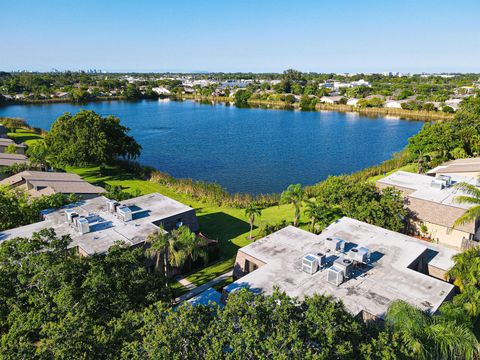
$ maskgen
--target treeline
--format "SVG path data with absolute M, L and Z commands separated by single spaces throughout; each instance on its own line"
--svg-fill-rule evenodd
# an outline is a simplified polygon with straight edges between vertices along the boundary
M 0 247 L 0 359 L 24 359 L 265 359 L 359 359 L 363 360 L 406 359 L 476 359 L 479 354 L 478 342 L 473 332 L 475 317 L 463 298 L 441 306 L 439 314 L 430 316 L 401 301 L 393 303 L 386 315 L 384 327 L 364 323 L 345 309 L 342 303 L 323 295 L 315 295 L 302 300 L 289 297 L 280 291 L 274 292 L 271 296 L 257 295 L 245 289 L 231 294 L 224 307 L 201 305 L 193 307 L 187 303 L 173 309 L 171 304 L 172 292 L 167 286 L 161 271 L 146 271 L 145 264 L 155 260 L 142 248 L 123 247 L 119 244 L 111 247 L 107 254 L 82 257 L 67 247 L 71 239 L 67 236 L 57 237 L 52 229 L 45 229 L 29 238 L 20 238 L 4 241 Z M 473 284 L 464 265 L 465 259 L 456 259 L 456 279 L 464 279 L 463 287 L 471 293 Z M 478 261 L 479 254 L 468 259 Z

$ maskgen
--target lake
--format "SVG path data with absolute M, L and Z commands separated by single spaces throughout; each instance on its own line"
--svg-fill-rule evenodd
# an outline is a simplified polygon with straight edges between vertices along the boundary
M 55 119 L 65 112 L 75 113 L 81 109 L 91 109 L 102 115 L 114 115 L 120 118 L 123 124 L 131 128 L 130 134 L 140 143 L 143 149 L 139 161 L 176 177 L 187 177 L 218 183 L 231 192 L 265 193 L 280 192 L 292 183 L 313 184 L 324 179 L 328 176 L 354 172 L 388 159 L 407 144 L 409 138 L 420 130 L 424 122 L 381 117 L 371 118 L 352 113 L 326 112 L 307 112 L 253 108 L 239 108 L 218 103 L 214 105 L 188 101 L 181 102 L 169 101 L 144 100 L 135 102 L 122 101 L 98 102 L 80 105 L 62 103 L 34 105 L 12 105 L 0 108 L 0 116 L 23 117 L 30 125 L 48 130 Z

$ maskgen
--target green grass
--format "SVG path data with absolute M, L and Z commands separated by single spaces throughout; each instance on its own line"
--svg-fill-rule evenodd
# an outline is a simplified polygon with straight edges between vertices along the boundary
M 36 142 L 43 139 L 42 135 L 37 134 L 30 130 L 26 129 L 17 129 L 16 132 L 10 132 L 6 135 L 17 143 L 24 143 L 27 145 L 31 145 Z
M 157 192 L 195 208 L 201 231 L 208 237 L 219 241 L 220 255 L 220 260 L 206 267 L 187 276 L 188 280 L 198 286 L 232 269 L 238 249 L 251 243 L 247 238 L 249 234 L 250 227 L 242 209 L 223 207 L 212 204 L 201 202 L 184 194 L 178 193 L 168 187 L 148 181 L 136 179 L 135 176 L 117 168 L 107 167 L 103 174 L 99 174 L 99 167 L 83 168 L 68 167 L 66 171 L 77 173 L 87 181 L 100 185 L 108 184 L 121 186 L 126 191 L 133 191 L 137 188 L 143 194 Z M 262 211 L 262 216 L 256 221 L 253 233 L 254 238 L 258 234 L 259 228 L 264 224 L 276 224 L 284 220 L 291 221 L 293 217 L 293 208 L 289 205 L 281 205 L 267 208 Z M 301 225 L 306 228 L 306 222 Z
M 387 174 L 382 174 L 375 176 L 369 178 L 368 181 L 371 182 L 375 183 L 376 181 L 381 179 L 395 172 L 399 171 L 403 171 L 408 172 L 417 173 L 418 169 L 418 165 L 415 163 L 411 163 L 386 173 Z

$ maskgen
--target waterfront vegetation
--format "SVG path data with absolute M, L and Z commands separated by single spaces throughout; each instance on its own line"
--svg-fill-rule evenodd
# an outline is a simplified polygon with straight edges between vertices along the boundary
M 271 296 L 256 295 L 244 290 L 231 295 L 225 308 L 181 306 L 175 310 L 171 310 L 172 291 L 184 291 L 177 286 L 168 286 L 161 272 L 148 273 L 143 266 L 149 255 L 155 259 L 161 252 L 146 253 L 140 249 L 113 247 L 108 254 L 82 258 L 67 250 L 68 237 L 58 238 L 51 230 L 45 230 L 29 239 L 18 239 L 5 242 L 0 247 L 0 351 L 2 358 L 90 358 L 107 359 L 192 358 L 250 358 L 395 359 L 477 359 L 479 355 L 479 286 L 480 252 L 475 248 L 455 257 L 455 265 L 449 273 L 461 292 L 440 308 L 439 314 L 430 317 L 402 302 L 395 303 L 386 315 L 386 327 L 381 329 L 352 317 L 338 301 L 319 295 L 300 301 L 277 292 Z M 344 215 L 397 231 L 404 230 L 406 213 L 399 193 L 391 189 L 378 191 L 371 181 L 398 168 L 423 171 L 445 160 L 478 155 L 480 134 L 480 99 L 472 98 L 466 102 L 454 120 L 425 125 L 421 132 L 411 139 L 407 148 L 390 160 L 352 175 L 330 177 L 321 183 L 304 188 L 293 185 L 282 195 L 263 200 L 252 197 L 235 202 L 225 200 L 235 197 L 214 186 L 196 184 L 191 180 L 176 180 L 129 162 L 83 165 L 73 162 L 63 166 L 66 171 L 77 173 L 90 182 L 109 186 L 106 191 L 117 197 L 159 192 L 195 208 L 202 231 L 207 237 L 219 240 L 220 260 L 186 276 L 193 284 L 200 285 L 231 269 L 238 248 L 250 243 L 249 234 L 255 239 L 292 222 L 318 233 L 330 221 Z M 27 128 L 9 134 L 28 139 L 31 145 L 43 142 L 42 136 Z M 159 250 L 169 242 L 153 238 Z M 191 248 L 185 239 L 184 255 Z M 246 211 L 254 203 L 259 209 Z M 45 161 L 50 159 L 48 145 Z

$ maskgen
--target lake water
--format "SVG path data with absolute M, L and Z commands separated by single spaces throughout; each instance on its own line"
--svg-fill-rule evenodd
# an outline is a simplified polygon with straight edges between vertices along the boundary
M 48 129 L 56 118 L 65 112 L 74 113 L 83 108 L 93 110 L 102 115 L 114 115 L 120 118 L 123 124 L 131 128 L 131 133 L 143 148 L 139 161 L 177 177 L 187 177 L 218 183 L 232 192 L 268 193 L 279 192 L 292 183 L 313 184 L 324 179 L 329 175 L 349 173 L 380 163 L 405 146 L 409 138 L 420 130 L 423 122 L 384 118 L 369 118 L 353 113 L 323 112 L 307 112 L 251 108 L 246 109 L 220 104 L 211 105 L 188 101 L 183 102 L 146 100 L 137 102 L 119 101 L 90 103 L 82 105 L 67 104 L 15 105 L 0 108 L 0 116 L 22 117 L 32 126 Z

